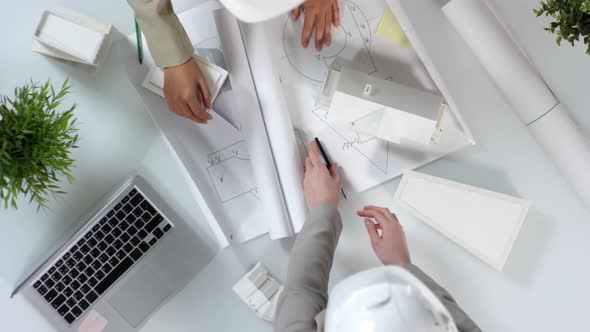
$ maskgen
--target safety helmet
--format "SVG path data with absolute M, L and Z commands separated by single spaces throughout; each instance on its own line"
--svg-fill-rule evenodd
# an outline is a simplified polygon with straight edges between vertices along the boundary
M 417 278 L 404 268 L 393 266 L 384 266 L 357 273 L 338 283 L 330 293 L 325 320 L 325 332 L 392 332 L 396 331 L 413 332 L 457 332 L 457 328 L 448 311 L 434 294 Z
M 304 1 L 302 0 L 220 0 L 224 7 L 240 20 L 246 22 L 251 23 L 258 22 L 270 19 L 285 13 L 298 6 Z

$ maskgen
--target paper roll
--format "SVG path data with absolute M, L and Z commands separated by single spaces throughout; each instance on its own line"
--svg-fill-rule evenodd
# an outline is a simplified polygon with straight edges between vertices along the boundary
M 565 109 L 560 105 L 529 126 L 531 132 L 537 141 L 542 147 L 545 152 L 558 168 L 560 172 L 577 192 L 588 207 L 590 207 L 590 141 L 573 121 Z
M 442 11 L 458 33 L 466 42 L 507 99 L 518 113 L 522 120 L 527 124 L 533 121 L 553 107 L 557 102 L 554 96 L 538 72 L 521 51 L 516 43 L 502 26 L 485 2 L 481 0 L 454 0 L 443 7 Z
M 590 206 L 590 151 L 588 139 L 575 124 L 553 94 L 540 74 L 519 47 L 485 0 L 452 0 L 441 9 L 458 34 L 463 38 L 507 100 L 523 121 L 530 129 L 534 137 L 570 184 L 578 193 L 589 208 Z
M 275 70 L 274 60 L 265 45 L 268 38 L 265 25 L 255 24 L 243 25 L 247 52 L 251 67 L 260 105 L 276 168 L 281 183 L 274 190 L 282 192 L 290 220 L 274 220 L 269 223 L 269 232 L 272 239 L 287 237 L 299 232 L 305 223 L 307 209 L 303 194 L 302 180 L 303 176 L 303 161 L 300 156 L 293 126 L 283 94 L 278 74 Z

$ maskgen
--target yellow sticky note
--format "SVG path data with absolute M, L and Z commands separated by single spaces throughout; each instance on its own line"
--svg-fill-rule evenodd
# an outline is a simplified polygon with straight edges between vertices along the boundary
M 410 42 L 407 38 L 403 30 L 397 20 L 388 6 L 387 6 L 379 24 L 376 33 L 377 36 L 384 38 L 394 43 L 402 46 L 408 48 L 412 47 L 411 46 Z

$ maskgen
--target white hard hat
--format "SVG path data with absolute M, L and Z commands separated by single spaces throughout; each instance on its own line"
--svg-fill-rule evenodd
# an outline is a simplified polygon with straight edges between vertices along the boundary
M 457 328 L 448 311 L 433 293 L 421 282 L 408 271 L 400 267 L 386 266 L 360 272 L 338 283 L 330 294 L 326 313 L 325 332 L 391 332 L 395 331 L 414 332 L 456 332 Z
M 270 19 L 283 14 L 300 5 L 304 0 L 220 0 L 221 3 L 235 16 L 242 21 L 250 23 L 258 22 Z

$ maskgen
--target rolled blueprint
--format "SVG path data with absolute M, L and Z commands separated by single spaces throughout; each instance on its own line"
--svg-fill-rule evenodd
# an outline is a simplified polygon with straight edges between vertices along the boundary
M 590 209 L 590 141 L 573 121 L 561 104 L 550 112 L 533 123 L 529 125 L 529 129 L 537 141 L 542 147 L 545 152 L 553 161 L 563 175 L 577 192 Z
M 240 103 L 241 119 L 243 123 L 243 130 L 251 143 L 249 151 L 252 157 L 253 172 L 256 177 L 262 199 L 266 209 L 269 235 L 274 238 L 273 234 L 279 233 L 288 236 L 292 234 L 290 220 L 285 200 L 281 190 L 280 182 L 272 154 L 271 148 L 265 133 L 265 128 L 256 98 L 256 93 L 244 46 L 239 24 L 236 18 L 226 10 L 215 11 L 216 24 L 220 32 L 220 42 L 224 51 L 224 57 L 229 69 L 231 84 L 237 87 L 236 91 L 243 95 L 241 100 L 248 101 Z
M 547 155 L 555 164 L 566 179 L 586 204 L 590 208 L 590 149 L 589 140 L 573 121 L 554 95 L 540 74 L 522 51 L 490 7 L 486 4 L 486 0 L 452 0 L 441 9 L 458 34 L 463 38 L 507 100 L 530 130 Z
M 287 206 L 291 228 L 284 225 L 278 220 L 273 220 L 269 226 L 269 232 L 272 239 L 287 237 L 299 232 L 304 224 L 307 211 L 303 193 L 303 187 L 302 183 L 304 162 L 299 152 L 294 130 L 284 97 L 278 74 L 275 69 L 273 58 L 267 47 L 268 36 L 265 30 L 267 26 L 260 24 L 243 24 L 243 34 L 248 55 L 265 125 L 280 183 L 276 190 L 281 190 Z

